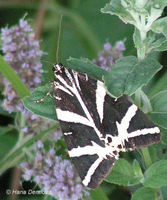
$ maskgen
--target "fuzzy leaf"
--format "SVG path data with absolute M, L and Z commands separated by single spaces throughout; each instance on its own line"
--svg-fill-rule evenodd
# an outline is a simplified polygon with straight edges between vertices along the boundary
M 131 164 L 127 161 L 125 159 L 121 159 L 121 157 L 116 163 L 114 167 L 111 172 L 105 180 L 108 182 L 120 185 L 129 186 L 137 184 L 139 184 L 141 179 L 142 179 L 141 176 L 136 176 L 133 170 L 133 168 Z
M 154 51 L 166 51 L 167 49 L 167 38 L 166 40 L 162 42 L 160 46 L 155 48 Z
M 153 97 L 150 101 L 152 108 L 153 111 L 149 113 L 148 114 L 153 121 L 160 126 L 164 127 L 162 128 L 167 128 L 167 122 L 166 124 L 167 120 L 167 90 L 163 91 L 162 91 L 158 93 L 154 96 Z
M 154 6 L 154 7 L 158 7 L 159 9 L 163 9 L 167 4 L 167 0 L 154 0 L 152 1 Z
M 144 40 L 143 45 L 145 46 L 147 54 L 151 53 L 149 52 L 158 51 L 163 51 L 167 49 L 167 38 L 166 38 L 161 34 L 157 34 L 151 31 L 150 31 L 148 35 L 148 38 Z
M 132 16 L 129 13 L 124 7 L 121 2 L 121 0 L 112 0 L 109 4 L 105 4 L 107 5 L 102 9 L 100 10 L 104 13 L 108 13 L 112 15 L 116 15 L 123 21 L 127 24 L 128 23 L 134 24 L 134 20 Z
M 133 38 L 134 42 L 136 48 L 139 48 L 141 45 L 140 46 L 141 42 L 141 38 L 139 30 L 136 28 L 135 29 L 133 34 Z
M 145 178 L 143 185 L 146 187 L 154 188 L 158 188 L 162 187 L 167 186 L 167 160 L 162 160 L 160 161 L 159 161 L 155 163 L 148 168 L 144 174 Z
M 153 51 L 163 51 L 167 49 L 167 40 L 164 36 L 163 38 L 157 39 L 155 42 L 151 43 L 150 47 L 149 48 Z
M 159 33 L 163 33 L 164 36 L 167 37 L 167 17 L 163 17 L 165 18 L 161 18 L 157 20 L 152 24 L 151 28 L 154 32 Z
M 24 105 L 26 109 L 30 111 L 36 115 L 37 115 L 41 117 L 57 121 L 56 111 L 55 106 L 54 98 L 52 98 L 49 96 L 48 96 L 43 100 L 45 101 L 39 102 L 33 102 L 39 100 L 40 100 L 45 97 L 48 92 L 49 92 L 51 86 L 47 85 L 45 86 L 36 88 L 33 92 L 31 96 L 26 97 L 22 99 L 23 105 Z
M 129 57 L 124 57 L 120 59 L 116 62 L 116 65 L 112 67 L 111 73 L 104 77 L 104 81 L 107 89 L 110 94 L 114 97 L 119 97 L 123 95 L 124 94 L 126 94 L 130 96 L 135 93 L 138 89 L 147 84 L 151 78 L 155 75 L 157 71 L 159 71 L 162 67 L 158 62 L 152 59 L 147 58 L 139 62 L 137 58 L 133 56 L 127 56 Z
M 154 96 L 153 97 L 150 101 L 153 111 L 163 112 L 167 112 L 167 90 L 163 90 L 165 91 L 162 91 L 158 93 Z
M 134 173 L 137 177 L 141 177 L 142 180 L 143 178 L 143 174 L 140 166 L 137 160 L 134 160 L 133 163 L 133 169 Z
M 146 114 L 148 114 L 148 115 L 154 123 L 166 129 L 167 129 L 167 113 L 157 112 L 151 112 Z
M 94 64 L 87 59 L 85 60 L 81 60 L 73 58 L 70 58 L 68 61 L 68 68 L 70 68 L 76 71 L 85 73 L 89 75 L 90 77 L 94 77 L 94 78 L 102 81 L 102 77 L 103 75 L 107 75 L 108 73 L 107 71 Z

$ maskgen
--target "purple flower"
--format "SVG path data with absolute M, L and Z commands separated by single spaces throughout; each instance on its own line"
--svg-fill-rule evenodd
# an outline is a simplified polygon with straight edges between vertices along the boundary
M 116 43 L 114 47 L 112 47 L 112 46 L 108 41 L 105 45 L 104 43 L 104 50 L 98 54 L 98 58 L 93 60 L 93 63 L 97 65 L 103 69 L 108 70 L 106 71 L 110 71 L 112 66 L 115 64 L 116 60 L 117 60 L 122 57 L 123 57 L 123 53 L 121 53 L 125 50 L 124 41 L 120 41 L 116 42 Z
M 104 49 L 107 51 L 111 49 L 112 47 L 110 43 L 108 41 L 105 45 L 104 43 Z
M 41 77 L 43 72 L 42 65 L 40 61 L 41 57 L 44 53 L 40 50 L 39 41 L 34 40 L 34 33 L 27 21 L 25 19 L 21 19 L 18 26 L 15 26 L 11 28 L 7 27 L 1 29 L 2 50 L 4 54 L 4 58 L 8 63 L 20 77 L 24 83 L 28 86 L 31 91 L 35 89 L 41 82 Z M 35 134 L 40 132 L 45 129 L 50 128 L 52 125 L 51 121 L 47 121 L 43 119 L 31 113 L 24 108 L 17 94 L 12 87 L 8 81 L 4 77 L 3 82 L 5 87 L 3 93 L 5 97 L 2 106 L 6 110 L 10 113 L 20 111 L 26 117 L 27 126 L 23 127 L 22 130 L 25 133 L 31 134 Z M 56 141 L 62 137 L 58 133 L 57 139 L 52 136 L 54 141 Z M 54 131 L 53 134 L 54 136 Z
M 39 143 L 35 146 L 34 154 L 36 155 L 40 155 L 40 165 L 38 156 L 35 157 L 35 160 L 31 160 L 31 162 L 29 163 L 25 163 L 21 164 L 21 168 L 23 169 L 23 178 L 27 180 L 31 180 L 32 179 L 40 186 L 41 190 L 59 200 L 77 200 L 83 197 L 84 196 L 89 195 L 88 191 L 81 183 L 80 179 L 77 174 L 74 168 L 74 167 L 69 160 L 65 160 L 63 159 L 59 156 L 55 155 L 55 150 L 51 149 L 50 150 L 46 152 L 43 148 L 40 148 Z
M 40 61 L 41 57 L 43 53 L 39 48 L 39 41 L 35 40 L 34 39 L 34 34 L 32 29 L 28 23 L 25 19 L 20 19 L 19 25 L 11 28 L 6 27 L 2 29 L 1 30 L 2 49 L 4 54 L 4 58 L 6 61 L 14 70 L 20 77 L 24 83 L 28 86 L 31 91 L 35 89 L 41 82 L 41 76 L 43 71 L 42 69 L 42 65 Z M 8 81 L 4 78 L 3 82 L 5 86 L 4 92 L 3 92 L 6 97 L 3 103 L 3 105 L 4 109 L 8 111 L 9 113 L 18 111 L 19 110 L 21 111 L 23 108 L 19 98 Z
M 48 153 L 49 156 L 54 156 L 55 154 L 55 150 L 54 149 L 50 149 Z
M 123 43 L 123 41 L 119 41 L 117 42 L 116 42 L 115 46 L 116 50 L 121 51 L 125 51 L 124 41 Z
M 49 138 L 51 141 L 55 141 L 55 142 L 61 139 L 62 139 L 62 137 L 63 135 L 61 130 L 59 129 L 57 129 L 54 131 L 50 134 L 49 133 Z M 54 122 L 52 121 L 51 120 L 49 124 L 51 125 L 51 123 L 54 127 Z
M 38 140 L 37 145 L 38 148 L 43 148 L 44 146 L 41 140 Z

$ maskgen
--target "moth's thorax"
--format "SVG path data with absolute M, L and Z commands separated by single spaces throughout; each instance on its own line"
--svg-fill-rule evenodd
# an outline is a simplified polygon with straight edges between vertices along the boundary
M 64 70 L 64 68 L 62 64 L 60 63 L 55 63 L 52 69 L 54 72 L 55 76 L 59 74 L 62 74 Z

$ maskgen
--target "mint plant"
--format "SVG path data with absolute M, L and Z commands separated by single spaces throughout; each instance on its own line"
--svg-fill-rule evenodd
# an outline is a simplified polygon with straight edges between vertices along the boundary
M 167 91 L 159 92 L 149 100 L 143 91 L 142 86 L 148 83 L 148 82 L 162 67 L 156 60 L 149 58 L 149 54 L 154 51 L 163 51 L 167 49 L 166 26 L 166 17 L 161 17 L 163 10 L 166 5 L 167 1 L 149 1 L 145 0 L 141 1 L 118 0 L 118 1 L 113 0 L 102 9 L 102 12 L 111 14 L 112 15 L 117 15 L 123 22 L 132 24 L 135 28 L 133 36 L 134 43 L 137 50 L 137 58 L 131 56 L 125 57 L 119 60 L 110 74 L 104 77 L 104 81 L 108 90 L 113 96 L 118 97 L 124 94 L 130 95 L 135 94 L 135 102 L 138 106 L 142 108 L 144 112 L 149 114 L 153 121 L 161 127 L 166 128 L 164 121 L 167 121 L 166 109 L 164 109 L 164 103 L 166 106 L 166 97 Z M 147 147 L 146 149 L 142 149 L 143 157 L 146 167 L 142 173 L 142 171 L 136 160 L 134 160 L 133 165 L 129 165 L 125 160 L 119 160 L 114 169 L 107 179 L 110 182 L 128 186 L 135 185 L 141 183 L 142 187 L 135 192 L 132 196 L 132 200 L 143 199 L 164 199 L 165 197 L 159 188 L 167 186 L 166 178 L 165 163 L 167 162 L 163 157 L 162 160 L 157 160 L 153 164 L 150 152 Z M 141 103 L 144 105 L 141 107 Z M 118 173 L 120 174 L 118 178 Z
M 157 90 L 154 90 L 153 95 L 148 95 L 145 89 L 158 71 L 162 69 L 162 65 L 153 57 L 153 52 L 167 51 L 167 17 L 162 17 L 164 8 L 167 4 L 166 0 L 112 0 L 101 9 L 101 13 L 118 16 L 125 24 L 130 24 L 134 26 L 133 42 L 136 48 L 137 56 L 131 55 L 122 57 L 115 48 L 117 45 L 112 49 L 109 43 L 104 46 L 105 52 L 99 53 L 99 58 L 92 62 L 87 59 L 80 59 L 72 58 L 68 59 L 68 67 L 77 71 L 87 73 L 88 75 L 104 82 L 107 92 L 112 96 L 116 98 L 126 95 L 161 128 L 162 139 L 160 143 L 155 145 L 138 150 L 127 156 L 130 153 L 126 153 L 119 159 L 111 172 L 105 180 L 110 185 L 100 187 L 95 191 L 90 191 L 83 187 L 66 153 L 66 148 L 63 139 L 59 133 L 59 127 L 56 116 L 54 99 L 48 96 L 43 102 L 36 103 L 35 100 L 39 100 L 44 97 L 50 88 L 49 84 L 39 88 L 36 83 L 41 83 L 40 77 L 42 72 L 39 57 L 42 53 L 37 42 L 31 43 L 27 53 L 31 63 L 19 63 L 16 70 L 12 65 L 13 61 L 10 56 L 12 52 L 16 52 L 16 45 L 6 46 L 15 36 L 10 35 L 13 29 L 3 29 L 2 33 L 3 39 L 6 43 L 2 48 L 6 56 L 4 56 L 5 62 L 1 56 L 0 61 L 0 69 L 3 74 L 9 81 L 16 92 L 12 93 L 11 87 L 4 81 L 7 89 L 5 93 L 9 95 L 4 102 L 10 112 L 14 111 L 19 113 L 16 119 L 20 122 L 18 128 L 20 136 L 14 147 L 4 158 L 0 163 L 0 173 L 2 173 L 12 166 L 20 165 L 23 170 L 23 178 L 26 180 L 34 180 L 42 190 L 49 194 L 54 198 L 58 199 L 75 200 L 83 198 L 90 195 L 92 199 L 109 199 L 112 192 L 108 195 L 107 191 L 111 186 L 111 192 L 114 185 L 124 186 L 128 190 L 132 200 L 166 200 L 167 178 L 167 158 L 166 151 L 167 139 L 166 135 L 167 123 L 167 94 L 166 85 L 162 87 L 163 82 L 156 86 Z M 52 122 L 40 129 L 34 131 L 30 117 L 31 114 L 26 110 L 33 112 L 33 116 L 37 115 L 46 119 L 52 120 Z M 32 57 L 35 67 L 29 67 L 28 74 L 32 74 L 30 85 L 25 86 L 26 82 L 23 71 L 26 72 L 27 64 L 32 65 Z M 43 123 L 40 118 L 34 117 L 37 127 L 41 127 Z M 18 52 L 18 55 L 14 55 L 14 60 L 16 56 L 21 60 L 25 60 L 25 56 Z M 20 100 L 22 97 L 22 102 L 27 110 L 23 109 L 22 105 L 12 100 L 15 99 Z M 34 52 L 30 49 L 31 45 L 35 45 Z M 49 132 L 53 135 L 59 134 L 59 137 L 55 136 L 54 140 Z M 37 87 L 30 96 L 30 90 L 35 88 Z M 124 45 L 121 46 L 120 51 L 124 51 Z M 25 32 L 33 31 L 28 27 Z M 35 70 L 41 73 L 35 76 Z M 28 135 L 24 135 L 31 132 L 36 134 Z M 22 21 L 23 24 L 27 26 L 27 22 Z M 113 55 L 118 54 L 115 60 Z M 56 170 L 61 171 L 60 175 Z M 32 55 L 37 55 L 37 59 Z M 10 100 L 10 106 L 7 105 Z M 60 170 L 64 168 L 64 172 Z M 25 160 L 25 154 L 27 159 Z

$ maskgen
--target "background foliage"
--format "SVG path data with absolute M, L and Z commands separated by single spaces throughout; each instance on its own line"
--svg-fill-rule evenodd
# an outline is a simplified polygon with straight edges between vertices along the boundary
M 66 60 L 70 57 L 75 58 L 87 58 L 91 60 L 97 57 L 98 52 L 103 49 L 103 44 L 107 41 L 114 45 L 116 41 L 126 39 L 125 44 L 126 47 L 125 56 L 136 55 L 136 52 L 133 41 L 133 29 L 132 25 L 124 24 L 117 16 L 113 16 L 101 13 L 100 9 L 104 7 L 110 1 L 106 0 L 97 1 L 95 0 L 88 1 L 90 0 L 53 0 L 29 1 L 10 0 L 6 1 L 0 1 L 0 26 L 4 28 L 7 24 L 10 26 L 18 23 L 18 21 L 25 13 L 29 13 L 26 18 L 30 19 L 30 22 L 35 29 L 38 37 L 41 41 L 41 49 L 48 54 L 42 57 L 45 61 L 56 62 L 56 54 L 60 15 L 63 14 L 62 28 L 59 55 L 59 60 L 65 65 L 67 64 Z M 136 185 L 139 181 L 142 182 L 143 178 L 138 160 L 142 163 L 140 152 L 123 153 L 120 155 L 128 161 L 120 158 L 118 165 L 121 166 L 125 166 L 118 173 L 114 171 L 107 179 L 108 182 L 112 182 L 114 184 L 108 184 L 107 182 L 103 182 L 102 189 L 107 196 L 101 196 L 101 199 L 111 199 L 113 200 L 122 199 L 126 200 L 131 198 L 130 192 L 132 193 L 138 189 L 140 185 Z M 146 180 L 143 188 L 139 189 L 132 198 L 134 200 L 143 199 L 155 199 L 156 197 L 154 188 L 161 187 L 161 193 L 165 200 L 166 199 L 166 175 L 167 171 L 166 166 L 166 160 L 157 162 L 153 169 L 150 167 L 144 174 Z M 14 115 L 10 115 L 0 107 L 0 160 L 5 156 L 14 145 L 18 138 L 18 132 L 10 125 L 13 123 Z M 166 61 L 166 53 L 160 53 L 154 52 L 148 57 L 156 59 L 163 64 L 163 69 L 152 79 L 144 90 L 150 98 L 158 92 L 164 90 L 167 84 Z M 14 183 L 12 182 L 14 179 L 15 169 L 13 168 L 4 173 L 1 177 L 1 182 L 0 199 L 9 198 L 9 196 L 5 196 L 6 189 L 13 187 Z M 154 147 L 149 147 L 149 149 L 152 161 L 157 161 L 159 156 L 165 159 L 166 157 L 166 147 L 167 137 L 165 136 L 166 130 L 162 128 L 163 136 L 163 143 L 156 146 L 156 151 Z M 153 106 L 158 107 L 163 110 L 162 104 L 164 105 L 166 93 L 160 93 L 151 100 Z M 43 63 L 43 69 L 49 72 L 44 74 L 42 85 L 44 85 L 54 78 L 50 65 Z M 33 196 L 33 195 L 26 196 L 22 195 L 18 198 L 32 199 L 43 198 L 42 195 Z M 93 199 L 98 199 L 98 192 L 101 193 L 101 188 L 94 193 L 92 190 L 91 195 Z M 156 177 L 159 177 L 159 175 L 164 177 L 159 183 L 155 183 Z M 156 98 L 160 100 L 160 105 L 157 105 Z M 0 84 L 1 91 L 3 91 L 3 84 Z M 157 174 L 152 174 L 155 169 L 157 170 Z M 166 128 L 166 121 L 164 121 L 164 128 Z M 29 183 L 30 185 L 23 187 L 34 187 Z M 138 161 L 130 159 L 135 157 Z M 141 194 L 146 196 L 138 198 Z M 11 165 L 12 167 L 12 162 L 18 162 L 13 160 L 12 159 Z M 153 116 L 157 120 L 158 116 Z M 128 187 L 126 188 L 121 186 L 123 185 Z M 1 95 L 1 99 L 3 99 L 3 95 Z M 166 14 L 164 10 L 164 15 Z

